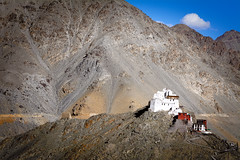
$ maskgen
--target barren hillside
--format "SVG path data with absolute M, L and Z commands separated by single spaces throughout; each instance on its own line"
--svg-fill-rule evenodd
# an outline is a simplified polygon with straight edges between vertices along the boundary
M 240 95 L 239 54 L 234 54 L 220 42 L 213 41 L 210 37 L 205 37 L 185 26 L 175 26 L 171 28 L 155 22 L 135 7 L 122 0 L 72 0 L 68 1 L 56 0 L 45 0 L 41 1 L 33 0 L 28 1 L 22 0 L 2 0 L 0 6 L 0 117 L 0 136 L 16 135 L 41 124 L 71 115 L 73 117 L 84 118 L 101 113 L 120 113 L 132 111 L 147 105 L 152 96 L 156 91 L 166 87 L 177 93 L 180 97 L 180 103 L 189 111 L 193 111 L 196 115 L 206 116 L 211 120 L 219 118 L 216 123 L 212 122 L 214 128 L 218 134 L 226 137 L 225 132 L 235 138 L 240 139 L 240 126 L 239 122 L 240 112 Z M 226 114 L 229 120 L 223 119 L 221 114 Z
M 229 31 L 228 31 L 221 36 L 216 39 L 216 41 L 221 41 L 225 43 L 228 49 L 232 49 L 238 51 L 240 51 L 240 32 L 233 30 Z

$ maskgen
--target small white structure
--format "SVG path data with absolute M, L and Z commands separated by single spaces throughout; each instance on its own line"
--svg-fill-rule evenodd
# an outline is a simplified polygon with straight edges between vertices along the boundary
M 197 119 L 197 123 L 194 123 L 193 125 L 193 129 L 196 131 L 203 132 L 207 131 L 207 120 L 199 119 Z
M 153 98 L 150 103 L 150 110 L 154 112 L 163 111 L 168 111 L 168 114 L 178 115 L 178 113 L 182 113 L 182 111 L 179 107 L 179 96 L 178 96 L 171 91 L 171 90 L 164 88 L 163 91 L 158 91 L 158 92 L 154 94 Z
M 204 125 L 203 124 L 199 125 L 201 124 L 194 124 L 193 127 L 194 130 L 199 131 L 205 131 L 206 130 Z

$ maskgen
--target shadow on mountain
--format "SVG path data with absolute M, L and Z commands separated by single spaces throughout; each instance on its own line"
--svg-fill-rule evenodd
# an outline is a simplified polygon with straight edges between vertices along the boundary
M 136 111 L 134 115 L 135 115 L 136 118 L 140 117 L 141 115 L 147 111 L 148 111 L 148 110 L 150 107 L 150 101 L 149 101 L 147 106 L 146 106 L 141 109 Z

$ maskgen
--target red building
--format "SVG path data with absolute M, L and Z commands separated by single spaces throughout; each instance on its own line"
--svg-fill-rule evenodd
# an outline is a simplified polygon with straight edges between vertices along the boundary
M 190 114 L 186 113 L 178 113 L 178 119 L 182 120 L 186 120 L 191 121 L 191 117 Z

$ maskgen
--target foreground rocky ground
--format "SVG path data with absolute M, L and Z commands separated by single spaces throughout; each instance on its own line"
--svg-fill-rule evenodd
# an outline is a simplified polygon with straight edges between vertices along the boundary
M 71 119 L 63 119 L 53 123 L 48 123 L 21 135 L 3 140 L 0 144 L 0 155 L 1 159 L 87 159 L 170 159 L 240 159 L 240 153 L 236 150 L 236 146 L 232 146 L 227 142 L 214 135 L 202 135 L 195 133 L 182 133 L 176 132 L 172 133 L 168 133 L 168 129 L 172 122 L 172 118 L 164 112 L 157 113 L 147 112 L 143 109 L 135 113 L 127 113 L 116 115 L 101 114 L 101 115 L 94 116 L 87 120 Z

